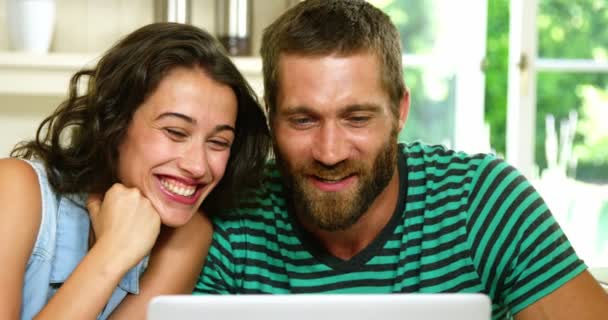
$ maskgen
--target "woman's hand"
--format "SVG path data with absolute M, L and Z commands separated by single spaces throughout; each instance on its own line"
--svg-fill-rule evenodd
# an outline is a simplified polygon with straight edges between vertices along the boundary
M 212 239 L 213 228 L 210 220 L 202 213 L 198 213 L 185 225 L 178 228 L 163 227 L 160 235 L 152 251 L 148 267 L 140 282 L 140 291 L 139 295 L 128 294 L 127 296 L 112 314 L 109 319 L 145 319 L 148 305 L 153 297 L 164 294 L 191 294 L 208 252 Z
M 102 200 L 100 195 L 90 195 L 87 201 L 87 205 L 95 238 L 95 246 L 100 246 L 112 253 L 121 270 L 125 271 L 133 267 L 152 249 L 159 235 L 161 223 L 160 217 L 148 199 L 144 197 L 137 188 L 128 188 L 116 182 L 106 193 Z

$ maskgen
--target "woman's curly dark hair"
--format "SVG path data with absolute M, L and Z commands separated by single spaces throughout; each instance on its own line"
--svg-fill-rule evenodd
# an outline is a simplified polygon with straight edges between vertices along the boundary
M 33 140 L 22 142 L 10 153 L 12 157 L 40 159 L 45 165 L 50 183 L 57 193 L 102 193 L 119 180 L 117 175 L 118 148 L 124 138 L 135 111 L 156 88 L 165 75 L 176 67 L 201 68 L 213 79 L 232 88 L 238 103 L 235 138 L 224 176 L 202 205 L 207 212 L 214 212 L 231 206 L 245 188 L 254 187 L 258 181 L 269 152 L 271 144 L 265 115 L 254 92 L 232 62 L 219 42 L 207 32 L 194 26 L 175 23 L 154 23 L 143 27 L 128 35 L 107 51 L 94 68 L 81 70 L 71 78 L 68 98 L 49 116 L 42 121 Z

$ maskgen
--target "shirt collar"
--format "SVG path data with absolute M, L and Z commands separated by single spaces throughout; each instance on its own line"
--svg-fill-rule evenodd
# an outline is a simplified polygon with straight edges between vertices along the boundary
M 85 204 L 86 195 L 83 194 L 61 197 L 58 207 L 55 256 L 49 282 L 56 284 L 63 284 L 88 252 L 88 244 L 90 225 L 90 219 Z M 139 281 L 143 273 L 147 267 L 148 259 L 148 255 L 125 274 L 118 285 L 122 289 L 132 294 L 138 294 L 140 289 L 139 286 Z

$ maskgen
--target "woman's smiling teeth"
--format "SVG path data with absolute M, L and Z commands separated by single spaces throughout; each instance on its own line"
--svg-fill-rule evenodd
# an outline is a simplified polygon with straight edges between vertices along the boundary
M 160 181 L 163 187 L 168 191 L 174 194 L 186 197 L 192 196 L 195 192 L 198 186 L 194 185 L 188 185 L 178 181 L 171 179 L 165 178 L 161 178 Z

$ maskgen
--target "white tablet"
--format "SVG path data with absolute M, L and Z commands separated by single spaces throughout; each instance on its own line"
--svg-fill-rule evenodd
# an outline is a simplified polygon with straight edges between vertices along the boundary
M 400 319 L 423 320 L 491 320 L 491 301 L 485 294 L 455 294 L 332 294 L 243 295 L 171 295 L 155 297 L 148 307 L 148 320 L 191 320 L 198 319 L 245 320 L 338 320 L 342 319 L 353 320 L 395 320 Z

